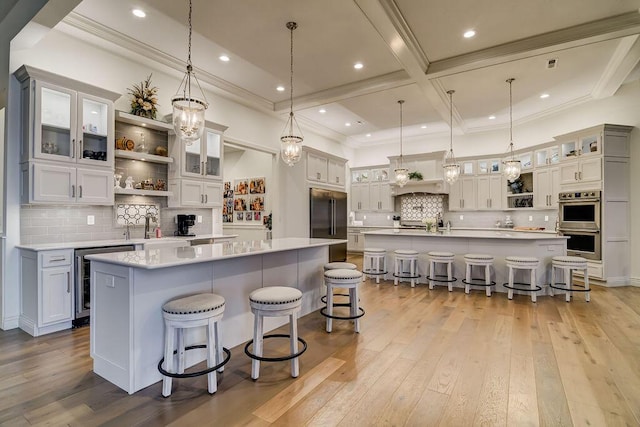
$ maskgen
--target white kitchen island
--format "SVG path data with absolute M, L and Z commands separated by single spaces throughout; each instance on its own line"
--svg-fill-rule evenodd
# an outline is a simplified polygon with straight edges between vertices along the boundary
M 462 280 L 465 276 L 465 268 L 464 255 L 468 253 L 481 253 L 493 255 L 495 259 L 493 266 L 492 278 L 496 283 L 495 290 L 501 292 L 508 291 L 501 285 L 508 281 L 508 269 L 505 263 L 505 256 L 530 256 L 539 258 L 542 262 L 536 272 L 538 285 L 542 287 L 540 294 L 544 293 L 549 282 L 552 257 L 566 254 L 567 238 L 554 233 L 511 231 L 513 230 L 479 230 L 467 229 L 444 231 L 433 233 L 417 229 L 385 229 L 365 232 L 365 247 L 386 248 L 387 273 L 384 279 L 393 281 L 393 251 L 397 249 L 411 249 L 420 252 L 418 264 L 421 284 L 427 283 L 425 276 L 429 266 L 427 252 L 432 251 L 446 251 L 456 254 L 452 273 L 458 280 L 453 283 L 454 287 L 464 287 Z M 474 266 L 472 278 L 484 277 L 484 270 Z M 520 277 L 516 275 L 516 281 L 520 281 Z M 481 288 L 472 286 L 472 290 Z M 437 274 L 443 274 L 440 269 Z
M 94 372 L 131 394 L 160 380 L 157 364 L 163 356 L 164 325 L 161 306 L 170 299 L 197 293 L 213 292 L 224 297 L 226 301 L 224 316 L 221 323 L 223 346 L 231 348 L 252 338 L 253 324 L 248 298 L 250 292 L 263 286 L 289 286 L 299 288 L 303 293 L 302 316 L 318 309 L 323 291 L 323 266 L 328 260 L 328 246 L 346 241 L 334 239 L 285 238 L 261 241 L 228 242 L 190 247 L 162 248 L 128 252 L 91 255 L 91 287 L 92 301 L 90 349 L 94 364 Z M 204 351 L 196 350 L 187 353 L 187 366 L 205 360 Z M 265 318 L 265 331 L 273 329 L 287 322 L 287 318 Z M 204 341 L 204 331 L 186 331 L 185 342 Z

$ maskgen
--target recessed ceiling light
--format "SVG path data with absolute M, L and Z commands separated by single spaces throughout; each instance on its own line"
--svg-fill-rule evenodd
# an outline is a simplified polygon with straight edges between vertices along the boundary
M 224 55 L 219 56 L 219 59 L 224 62 L 228 62 L 230 60 L 229 56 L 222 54 Z
M 492 115 L 487 118 L 490 120 L 495 120 L 496 118 L 496 116 Z
M 326 109 L 322 108 L 319 110 L 319 113 L 324 114 L 326 113 Z
M 477 33 L 473 30 L 468 30 L 463 34 L 464 38 L 471 38 L 475 36 L 476 34 Z
M 550 95 L 548 93 L 544 93 L 540 95 L 540 98 L 543 99 L 548 98 Z
M 346 122 L 345 125 L 345 126 L 350 127 L 351 125 L 351 123 L 350 122 Z
M 360 62 L 358 62 L 354 64 L 354 68 L 357 69 L 361 69 L 363 68 L 363 64 Z
M 368 133 L 367 132 L 366 137 L 371 137 L 371 135 L 372 134 Z
M 427 125 L 423 125 L 422 124 L 421 129 L 426 129 L 427 127 Z
M 133 9 L 132 12 L 133 15 L 137 17 L 142 18 L 146 17 L 146 13 L 143 10 L 139 9 Z
M 141 123 L 142 128 L 143 127 L 146 127 L 147 126 L 146 123 Z
M 93 114 L 97 115 L 99 113 L 97 111 L 93 110 L 92 109 L 91 114 Z
M 278 86 L 277 86 L 276 90 L 280 92 L 283 92 L 285 90 L 284 86 L 280 86 L 282 85 Z

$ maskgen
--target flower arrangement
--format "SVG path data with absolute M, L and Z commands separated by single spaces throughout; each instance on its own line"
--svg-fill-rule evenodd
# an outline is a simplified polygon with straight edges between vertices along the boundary
M 436 218 L 426 217 L 422 219 L 422 223 L 425 224 L 426 228 L 426 231 L 436 231 Z
M 414 180 L 420 181 L 423 179 L 423 175 L 419 172 L 415 171 L 414 172 L 410 172 L 408 175 L 409 179 Z
M 147 78 L 147 79 L 139 84 L 135 84 L 127 90 L 131 96 L 131 114 L 144 117 L 151 119 L 156 119 L 158 100 L 157 95 L 158 89 L 156 86 L 152 86 L 151 81 L 152 73 Z

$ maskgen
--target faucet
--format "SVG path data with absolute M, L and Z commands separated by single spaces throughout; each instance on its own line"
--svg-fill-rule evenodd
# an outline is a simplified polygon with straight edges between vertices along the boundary
M 156 217 L 151 214 L 147 214 L 145 217 L 145 224 L 144 239 L 148 239 L 150 238 L 149 233 L 150 224 L 150 220 L 153 220 L 154 222 L 158 222 L 157 221 Z
M 125 226 L 126 224 L 126 229 L 124 233 L 122 234 L 125 236 L 125 240 L 130 240 L 130 222 L 128 221 L 126 221 Z

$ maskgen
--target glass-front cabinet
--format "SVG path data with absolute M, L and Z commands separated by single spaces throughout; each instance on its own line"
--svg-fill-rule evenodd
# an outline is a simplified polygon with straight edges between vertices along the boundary
M 482 159 L 477 161 L 478 168 L 478 174 L 499 174 L 501 171 L 501 163 L 500 159 Z
M 351 173 L 351 183 L 354 184 L 364 183 L 368 183 L 370 179 L 370 171 L 368 170 L 353 170 L 352 168 Z
M 380 168 L 376 169 L 372 169 L 371 172 L 371 178 L 372 182 L 388 182 L 389 180 L 389 168 Z
M 579 156 L 600 155 L 602 152 L 600 134 L 592 134 L 590 135 L 582 136 L 576 139 L 561 143 L 561 160 L 569 160 L 574 159 Z
M 540 167 L 549 165 L 553 165 L 559 163 L 560 159 L 560 148 L 557 144 L 552 146 L 536 150 L 534 155 L 535 159 L 535 167 Z
M 221 138 L 220 133 L 209 129 L 205 129 L 202 139 L 197 140 L 190 144 L 181 143 L 183 148 L 182 154 L 183 158 L 181 174 L 184 176 L 198 177 L 210 179 L 221 179 L 222 173 L 221 169 L 222 161 Z

